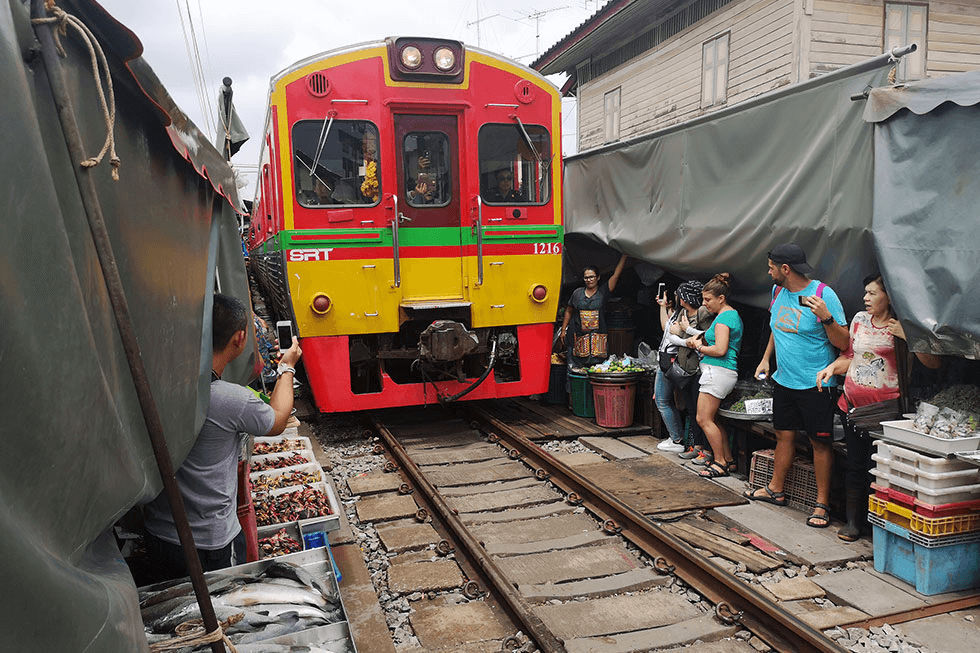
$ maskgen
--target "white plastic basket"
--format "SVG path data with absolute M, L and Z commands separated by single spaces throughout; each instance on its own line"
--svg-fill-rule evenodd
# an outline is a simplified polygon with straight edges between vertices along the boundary
M 253 491 L 255 490 L 254 486 L 259 481 L 263 479 L 283 476 L 289 473 L 298 472 L 302 472 L 314 474 L 319 482 L 325 481 L 321 466 L 315 462 L 302 465 L 293 466 L 285 468 L 268 470 L 250 473 L 250 480 L 253 485 Z M 295 484 L 290 486 L 283 486 L 285 489 L 291 487 L 295 488 Z
M 885 458 L 876 453 L 872 455 L 872 460 L 877 463 L 876 469 L 880 470 L 887 474 L 893 479 L 902 479 L 928 489 L 942 489 L 976 484 L 980 482 L 980 468 L 972 467 L 968 469 L 964 469 L 939 472 L 930 472 L 894 459 Z
M 972 484 L 954 485 L 946 487 L 927 487 L 910 478 L 904 477 L 875 468 L 870 471 L 876 478 L 875 483 L 884 488 L 893 488 L 900 492 L 910 495 L 929 505 L 941 505 L 949 503 L 955 503 L 980 499 L 980 484 Z
M 967 462 L 917 452 L 913 450 L 877 439 L 874 443 L 877 449 L 877 454 L 885 465 L 893 461 L 914 467 L 927 473 L 940 473 L 967 470 L 980 471 L 977 467 Z
M 273 444 L 289 440 L 298 441 L 302 444 L 301 449 L 308 450 L 312 450 L 312 445 L 310 439 L 304 436 L 294 435 L 287 436 L 283 435 L 277 436 L 257 436 L 253 438 L 253 444 Z M 261 454 L 265 456 L 270 454 Z
M 283 471 L 290 470 L 310 464 L 316 464 L 316 459 L 313 450 L 296 450 L 286 452 L 251 456 L 250 461 L 250 470 L 252 463 L 263 462 L 279 458 L 287 458 L 297 453 L 305 458 L 308 462 L 281 468 L 277 468 L 273 470 L 262 470 L 254 472 L 250 472 L 250 480 L 256 474 L 272 471 Z
M 904 420 L 887 421 L 880 423 L 883 429 L 882 438 L 889 441 L 900 443 L 918 451 L 936 453 L 946 456 L 965 451 L 974 451 L 980 449 L 980 435 L 970 437 L 949 439 L 941 438 L 918 432 L 912 428 L 913 420 L 908 419 Z

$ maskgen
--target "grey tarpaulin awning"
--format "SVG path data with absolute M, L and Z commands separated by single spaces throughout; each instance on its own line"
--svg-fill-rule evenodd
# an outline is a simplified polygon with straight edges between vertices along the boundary
M 891 88 L 878 88 L 871 91 L 864 116 L 875 126 L 875 168 L 873 238 L 892 301 L 903 320 L 911 349 L 980 358 L 980 302 L 976 299 L 980 281 L 980 117 L 980 70 Z
M 32 51 L 35 44 L 27 6 L 18 1 L 0 4 L 0 167 L 0 202 L 4 231 L 0 244 L 0 358 L 2 362 L 0 486 L 0 572 L 4 589 L 0 601 L 0 638 L 6 651 L 135 651 L 145 649 L 134 584 L 108 529 L 131 506 L 158 494 L 161 484 L 112 313 L 73 171 L 42 61 Z M 210 359 L 210 296 L 217 276 L 224 292 L 249 299 L 235 215 L 238 200 L 232 174 L 222 158 L 175 105 L 141 57 L 139 41 L 93 2 L 60 0 L 57 4 L 89 25 L 106 50 L 117 96 L 116 147 L 121 162 L 119 182 L 111 181 L 108 160 L 92 170 L 170 451 L 176 464 L 184 459 L 203 421 L 208 399 Z M 71 33 L 62 39 L 69 56 L 62 60 L 86 151 L 97 152 L 106 133 L 86 50 Z M 246 357 L 225 375 L 244 381 L 255 364 Z
M 830 284 L 841 297 L 849 315 L 861 308 L 862 278 L 876 269 L 875 247 L 881 252 L 881 239 L 872 237 L 873 202 L 881 195 L 876 191 L 875 144 L 874 129 L 861 118 L 866 102 L 850 98 L 884 82 L 890 63 L 886 55 L 630 141 L 603 147 L 566 158 L 564 183 L 566 233 L 585 235 L 681 276 L 703 278 L 724 270 L 735 274 L 737 299 L 754 306 L 768 307 L 771 282 L 767 274 L 767 252 L 776 244 L 793 240 L 804 247 L 819 279 Z M 927 349 L 974 357 L 975 346 L 963 346 L 968 332 L 976 343 L 977 318 L 959 321 L 978 310 L 960 294 L 963 278 L 951 279 L 938 254 L 934 266 L 909 257 L 901 276 L 885 263 L 891 286 L 904 276 L 930 277 L 936 302 L 946 302 L 944 311 L 924 314 L 903 300 L 895 301 L 911 333 L 957 331 L 960 345 L 945 337 L 941 349 L 935 340 Z M 934 110 L 956 121 L 956 131 L 972 126 L 972 133 L 954 145 L 928 145 L 926 138 L 906 142 L 924 161 L 945 160 L 940 169 L 972 171 L 972 178 L 961 183 L 963 206 L 978 206 L 976 140 L 980 131 L 976 107 Z M 938 206 L 967 219 L 959 203 L 944 203 L 946 182 L 931 186 L 906 185 L 905 192 L 919 192 L 909 207 L 927 201 L 933 210 Z M 933 234 L 936 250 L 966 250 L 977 245 L 974 233 L 965 242 L 959 231 L 945 228 Z M 922 339 L 914 338 L 913 347 L 924 348 Z M 951 287 L 953 297 L 937 291 Z M 974 249 L 972 273 L 978 268 Z
M 861 119 L 863 104 L 849 99 L 885 77 L 887 60 L 881 59 L 876 67 L 861 67 L 748 101 L 691 123 L 679 125 L 631 142 L 567 158 L 564 181 L 566 232 L 584 234 L 681 276 L 705 278 L 723 270 L 734 274 L 739 300 L 761 307 L 768 306 L 767 252 L 779 242 L 794 241 L 803 246 L 820 279 L 829 283 L 856 307 L 862 279 L 874 266 L 870 233 L 873 167 L 872 132 Z

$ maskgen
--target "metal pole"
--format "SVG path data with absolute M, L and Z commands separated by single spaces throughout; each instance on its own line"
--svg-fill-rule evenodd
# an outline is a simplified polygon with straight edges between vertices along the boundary
M 92 175 L 97 168 L 83 168 L 76 162 L 86 159 L 65 77 L 55 45 L 50 23 L 35 26 L 49 83 L 73 166 L 79 191 L 101 267 L 116 323 L 127 359 L 155 458 L 171 508 L 206 632 L 217 629 L 218 625 L 171 462 L 160 418 L 146 373 L 124 290 Z M 32 17 L 45 18 L 44 0 L 32 0 Z M 213 653 L 222 653 L 226 650 L 222 641 L 211 643 Z
M 225 135 L 223 152 L 226 161 L 230 161 L 231 157 L 231 149 L 230 128 L 233 91 L 231 87 L 233 80 L 229 77 L 224 77 L 222 81 L 223 85 L 222 90 L 224 107 L 222 107 L 224 115 L 222 116 Z

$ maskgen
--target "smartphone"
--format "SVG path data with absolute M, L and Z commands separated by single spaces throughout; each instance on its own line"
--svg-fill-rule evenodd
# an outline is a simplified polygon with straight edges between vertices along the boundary
M 807 297 L 805 296 L 800 296 L 798 297 L 799 305 L 804 306 L 806 306 L 806 304 L 803 300 Z
M 277 337 L 279 341 L 279 345 L 280 351 L 285 351 L 292 346 L 293 330 L 291 321 L 278 321 L 276 324 Z
M 664 295 L 665 295 L 665 283 L 662 282 L 658 284 L 657 295 L 658 298 Z

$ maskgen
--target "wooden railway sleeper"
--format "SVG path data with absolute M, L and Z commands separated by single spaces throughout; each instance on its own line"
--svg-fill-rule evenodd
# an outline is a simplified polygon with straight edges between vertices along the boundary
M 701 556 L 685 542 L 658 527 L 649 519 L 607 491 L 587 479 L 577 471 L 511 428 L 502 420 L 480 408 L 469 408 L 485 425 L 483 430 L 494 432 L 505 448 L 521 448 L 526 463 L 533 467 L 549 467 L 552 475 L 551 482 L 569 492 L 565 500 L 576 505 L 584 505 L 591 511 L 622 526 L 622 535 L 655 559 L 659 557 L 674 568 L 672 572 L 714 604 L 726 603 L 731 614 L 738 614 L 733 605 L 742 608 L 741 624 L 777 650 L 839 652 L 843 650 L 839 645 L 780 606 L 773 604 L 752 587 L 733 577 L 724 569 Z
M 442 523 L 456 543 L 466 561 L 484 574 L 493 589 L 495 596 L 508 613 L 543 653 L 567 653 L 564 644 L 545 624 L 505 575 L 491 556 L 452 510 L 444 498 L 427 479 L 392 433 L 376 418 L 372 418 L 372 425 L 382 437 L 393 457 L 398 460 L 404 473 L 438 515 Z M 467 588 L 479 588 L 475 581 L 470 581 L 464 587 L 464 595 Z

